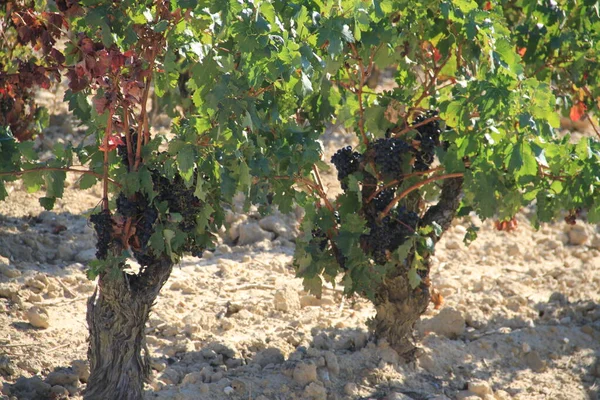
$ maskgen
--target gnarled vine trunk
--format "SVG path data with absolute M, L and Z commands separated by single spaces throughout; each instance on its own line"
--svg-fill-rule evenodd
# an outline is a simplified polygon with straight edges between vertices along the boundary
M 97 289 L 88 301 L 87 319 L 89 332 L 89 343 L 88 356 L 91 372 L 84 396 L 85 400 L 105 400 L 109 399 L 130 400 L 143 400 L 143 385 L 150 376 L 150 362 L 145 340 L 145 326 L 151 309 L 162 287 L 169 277 L 173 264 L 170 258 L 164 256 L 155 260 L 138 275 L 130 275 L 120 272 L 116 275 L 109 272 L 101 274 Z M 120 266 L 115 266 L 115 270 L 120 270 Z
M 415 347 L 412 340 L 412 333 L 414 325 L 427 308 L 430 300 L 429 287 L 423 282 L 419 287 L 412 289 L 409 282 L 408 274 L 414 253 L 411 252 L 406 263 L 398 265 L 396 269 L 390 272 L 385 278 L 376 292 L 375 305 L 377 314 L 371 322 L 371 327 L 377 337 L 386 338 L 393 349 L 406 358 L 411 358 L 414 353 Z M 439 201 L 426 212 L 422 221 L 422 226 L 427 226 L 434 222 L 440 225 L 443 233 L 449 228 L 459 204 L 463 178 L 453 178 L 444 181 Z M 429 267 L 426 259 L 427 270 L 420 276 L 425 277 L 429 275 Z M 432 239 L 436 241 L 440 239 L 432 234 Z

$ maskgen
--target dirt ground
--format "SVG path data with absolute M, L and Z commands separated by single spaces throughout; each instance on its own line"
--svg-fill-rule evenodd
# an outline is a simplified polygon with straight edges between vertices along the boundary
M 256 212 L 244 213 L 234 207 L 228 217 L 229 229 L 221 231 L 221 244 L 201 258 L 187 257 L 176 268 L 159 297 L 147 327 L 148 346 L 152 357 L 153 377 L 146 390 L 146 399 L 266 400 L 275 399 L 386 399 L 393 400 L 454 399 L 485 400 L 532 399 L 597 399 L 600 380 L 600 227 L 579 222 L 574 227 L 559 221 L 535 231 L 529 226 L 527 209 L 518 215 L 519 229 L 510 233 L 495 231 L 492 222 L 469 218 L 457 221 L 437 247 L 431 281 L 446 300 L 438 311 L 431 306 L 414 330 L 420 347 L 416 363 L 404 363 L 385 341 L 377 341 L 367 332 L 366 321 L 375 314 L 371 304 L 359 298 L 342 299 L 340 288 L 327 288 L 320 300 L 306 294 L 291 265 L 300 212 L 263 217 Z M 9 185 L 10 198 L 0 204 L 0 383 L 2 399 L 80 399 L 89 372 L 86 360 L 86 301 L 96 285 L 85 277 L 86 264 L 94 258 L 94 235 L 86 214 L 100 202 L 100 187 L 77 191 L 77 176 L 69 176 L 70 185 L 54 211 L 43 211 L 37 200 L 39 194 L 27 194 L 19 183 Z M 45 140 L 37 139 L 42 150 L 57 137 L 69 140 L 81 134 L 65 116 L 56 116 Z M 336 129 L 323 138 L 326 156 L 353 140 L 344 132 Z M 466 248 L 461 239 L 470 223 L 481 227 L 478 240 Z M 331 173 L 324 177 L 333 194 L 338 189 Z

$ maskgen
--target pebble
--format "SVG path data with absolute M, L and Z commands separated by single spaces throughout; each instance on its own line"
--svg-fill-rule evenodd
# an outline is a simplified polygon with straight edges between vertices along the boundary
M 0 374 L 5 374 L 9 376 L 13 375 L 16 371 L 14 366 L 12 362 L 8 356 L 4 355 L 0 356 Z
M 301 308 L 300 299 L 298 294 L 295 290 L 290 288 L 278 290 L 275 294 L 274 299 L 274 305 L 275 309 L 280 311 L 287 312 L 298 310 Z
M 79 382 L 79 376 L 72 371 L 66 370 L 61 370 L 55 371 L 49 373 L 45 381 L 51 386 L 60 385 L 64 387 L 69 386 L 78 386 Z
M 474 393 L 468 390 L 458 391 L 455 397 L 456 400 L 481 400 L 481 397 L 480 397 Z
M 600 234 L 596 234 L 592 239 L 590 245 L 597 250 L 600 250 Z
M 333 352 L 329 351 L 327 351 L 324 355 L 325 362 L 328 369 L 330 373 L 334 375 L 338 375 L 340 371 L 340 368 L 337 357 Z
M 494 396 L 495 400 L 508 400 L 512 399 L 512 396 L 507 392 L 503 390 L 497 390 L 496 392 L 495 390 Z
M 358 390 L 356 383 L 350 382 L 344 386 L 344 393 L 348 396 L 354 396 L 357 394 Z
M 228 386 L 224 388 L 223 391 L 226 395 L 230 395 L 235 392 L 234 388 L 230 386 Z
M 585 227 L 581 225 L 573 225 L 568 232 L 568 236 L 569 244 L 574 245 L 581 245 L 585 244 L 588 240 L 589 236 L 586 231 Z
M 521 347 L 522 352 L 526 354 L 532 351 L 531 346 L 527 343 L 523 343 Z
M 311 382 L 315 382 L 317 379 L 317 366 L 312 363 L 300 363 L 294 368 L 292 377 L 295 382 L 300 385 L 304 386 Z
M 304 391 L 304 395 L 309 398 L 316 400 L 326 400 L 327 398 L 327 390 L 321 383 L 313 382 L 306 387 Z
M 30 324 L 36 328 L 45 329 L 49 327 L 49 317 L 48 313 L 45 308 L 38 306 L 32 306 L 27 312 L 26 316 Z
M 90 370 L 88 362 L 83 360 L 74 360 L 71 364 L 73 371 L 78 377 L 81 382 L 85 383 L 87 382 L 90 375 Z
M 528 366 L 535 372 L 541 372 L 545 370 L 546 368 L 546 362 L 542 360 L 538 352 L 536 351 L 532 351 L 526 355 L 526 361 Z
M 461 248 L 462 244 L 458 240 L 450 239 L 448 240 L 447 240 L 445 245 L 446 249 L 452 250 L 456 250 Z
M 275 365 L 283 363 L 286 359 L 280 349 L 276 348 L 268 348 L 258 352 L 253 358 L 252 362 L 261 365 L 263 368 L 270 364 L 275 364 Z
M 221 253 L 222 254 L 227 254 L 232 253 L 232 251 L 231 247 L 225 244 L 221 244 L 223 245 L 219 245 L 216 249 L 216 251 Z
M 445 307 L 437 315 L 427 320 L 423 320 L 419 326 L 419 330 L 423 333 L 428 332 L 435 332 L 436 334 L 445 336 L 452 339 L 465 333 L 466 326 L 466 322 L 461 312 L 451 307 Z
M 69 394 L 70 394 L 68 390 L 64 387 L 60 385 L 55 385 L 49 390 L 52 394 L 52 398 L 55 399 L 68 398 Z
M 250 222 L 239 226 L 239 235 L 237 244 L 240 246 L 254 243 L 259 242 L 266 239 L 271 241 L 274 237 L 274 233 L 263 230 L 258 223 L 254 222 Z
M 4 263 L 2 259 L 0 259 L 0 273 L 9 278 L 15 278 L 21 275 L 21 271 L 18 270 L 14 267 L 7 264 L 9 263 Z
M 483 398 L 484 396 L 489 395 L 493 395 L 493 391 L 491 387 L 488 382 L 482 381 L 473 381 L 468 383 L 468 390 L 479 396 Z
M 76 261 L 84 264 L 95 259 L 96 257 L 96 249 L 94 248 L 84 250 L 80 251 L 75 254 L 74 259 Z

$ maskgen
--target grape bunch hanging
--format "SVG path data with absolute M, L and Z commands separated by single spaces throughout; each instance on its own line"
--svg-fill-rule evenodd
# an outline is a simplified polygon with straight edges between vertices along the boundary
M 441 145 L 440 138 L 441 131 L 437 111 L 429 111 L 424 114 L 417 116 L 413 122 L 414 136 L 389 137 L 378 139 L 370 143 L 362 154 L 353 149 L 349 145 L 337 151 L 331 159 L 337 170 L 337 177 L 343 189 L 348 190 L 347 177 L 359 171 L 363 186 L 363 206 L 360 211 L 367 222 L 369 232 L 361 236 L 361 246 L 365 252 L 370 255 L 377 264 L 383 265 L 389 261 L 389 256 L 415 232 L 420 221 L 420 217 L 415 211 L 395 205 L 383 216 L 384 212 L 393 201 L 405 175 L 414 172 L 423 172 L 429 170 L 434 160 L 435 148 Z M 373 188 L 373 184 L 382 181 L 391 182 L 387 188 L 377 191 Z M 320 231 L 318 237 L 320 249 L 326 248 L 326 240 Z M 377 175 L 373 176 L 373 170 Z

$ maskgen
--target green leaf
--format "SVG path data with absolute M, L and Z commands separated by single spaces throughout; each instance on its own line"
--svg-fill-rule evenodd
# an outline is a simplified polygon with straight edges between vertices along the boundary
M 181 172 L 181 176 L 183 177 L 186 182 L 186 185 L 191 185 L 194 172 L 195 160 L 195 150 L 193 146 L 189 144 L 186 144 L 178 151 L 177 156 L 177 164 Z
M 46 210 L 52 210 L 54 207 L 56 199 L 55 197 L 41 197 L 39 200 L 40 205 Z
M 5 200 L 8 196 L 8 193 L 2 180 L 0 180 L 0 201 L 1 201 Z
M 64 184 L 66 177 L 66 172 L 62 171 L 54 171 L 45 171 L 43 175 L 46 187 L 46 194 L 48 198 L 61 198 L 63 194 L 64 190 Z
M 520 139 L 513 147 L 513 149 L 509 157 L 508 166 L 510 172 L 514 174 L 516 178 L 527 176 L 536 176 L 538 172 L 538 166 L 530 143 Z
M 197 176 L 196 181 L 196 185 L 195 189 L 194 194 L 195 197 L 202 201 L 206 201 L 206 192 L 203 188 L 203 186 L 205 182 L 200 171 L 199 170 Z
M 85 190 L 90 188 L 94 186 L 97 182 L 97 178 L 94 176 L 90 174 L 83 174 L 79 180 L 79 187 L 81 190 Z
M 305 97 L 309 94 L 313 92 L 313 89 L 312 84 L 309 77 L 303 72 L 301 74 L 301 79 L 302 95 Z
M 41 188 L 44 183 L 44 179 L 43 172 L 38 170 L 39 171 L 34 171 L 22 174 L 22 179 L 28 193 L 32 193 L 36 192 L 41 189 Z

